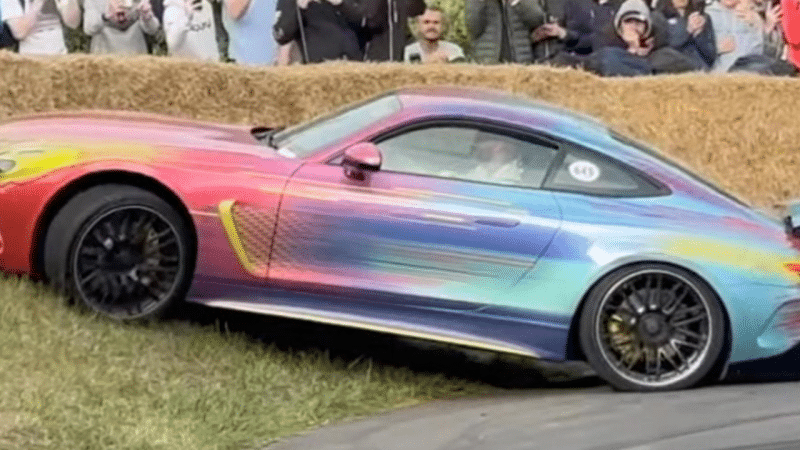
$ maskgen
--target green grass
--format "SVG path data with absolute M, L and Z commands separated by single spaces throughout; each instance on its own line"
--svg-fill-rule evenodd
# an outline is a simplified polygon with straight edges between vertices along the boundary
M 406 369 L 382 366 L 366 361 L 332 360 L 322 352 L 287 352 L 253 341 L 240 334 L 218 332 L 213 328 L 170 322 L 134 325 L 115 323 L 68 306 L 42 286 L 0 274 L 0 449 L 12 448 L 37 449 L 211 449 L 258 448 L 280 437 L 331 422 L 444 397 L 474 394 L 484 391 L 484 386 L 433 374 L 418 374 Z

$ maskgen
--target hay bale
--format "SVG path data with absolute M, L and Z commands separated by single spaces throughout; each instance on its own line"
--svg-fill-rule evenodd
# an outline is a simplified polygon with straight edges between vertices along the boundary
M 9 52 L 0 52 L 0 62 L 5 66 L 0 76 L 0 118 L 40 111 L 84 109 L 120 109 L 166 114 L 180 117 L 241 124 L 284 125 L 303 121 L 332 109 L 401 86 L 439 84 L 489 87 L 515 92 L 592 115 L 625 132 L 649 142 L 729 190 L 764 208 L 787 202 L 800 194 L 799 168 L 800 128 L 794 98 L 800 98 L 800 82 L 795 79 L 740 75 L 734 76 L 687 75 L 628 79 L 603 79 L 580 71 L 533 66 L 425 65 L 342 63 L 276 68 L 252 68 L 220 63 L 202 63 L 178 59 L 146 56 L 124 58 L 75 54 L 56 58 L 23 57 Z

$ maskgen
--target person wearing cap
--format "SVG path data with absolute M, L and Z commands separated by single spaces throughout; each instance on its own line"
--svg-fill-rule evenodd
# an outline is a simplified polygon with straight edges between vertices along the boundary
M 669 47 L 665 25 L 666 21 L 660 14 L 657 28 L 647 4 L 642 0 L 626 0 L 615 14 L 613 24 L 610 24 L 599 40 L 600 49 L 591 58 L 587 68 L 605 76 L 632 76 L 665 73 L 678 73 L 697 70 L 697 66 L 690 58 L 674 48 Z
M 593 56 L 589 68 L 605 76 L 631 76 L 652 74 L 653 70 L 647 58 L 654 50 L 655 40 L 652 35 L 650 11 L 647 5 L 641 0 L 626 0 L 619 8 L 614 17 L 613 21 L 599 39 L 599 49 Z

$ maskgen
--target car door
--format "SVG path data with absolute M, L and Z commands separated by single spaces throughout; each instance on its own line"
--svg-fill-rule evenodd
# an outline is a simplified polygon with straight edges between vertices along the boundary
M 345 175 L 338 159 L 322 163 L 307 163 L 294 174 L 286 187 L 281 204 L 269 272 L 269 280 L 396 294 L 415 301 L 426 298 L 464 301 L 467 308 L 502 298 L 532 266 L 550 242 L 559 226 L 561 213 L 550 192 L 538 190 L 559 147 L 554 143 L 501 127 L 459 122 L 428 122 L 403 128 L 374 140 L 382 154 L 382 167 L 364 180 L 357 180 Z M 502 152 L 510 148 L 519 161 L 487 167 L 480 166 L 496 152 Z

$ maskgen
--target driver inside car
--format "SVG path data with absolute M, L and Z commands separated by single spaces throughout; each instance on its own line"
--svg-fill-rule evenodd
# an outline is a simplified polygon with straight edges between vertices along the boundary
M 477 181 L 516 183 L 520 181 L 523 170 L 521 162 L 521 156 L 518 148 L 510 142 L 499 139 L 488 139 L 477 144 L 474 153 L 479 161 L 477 166 L 467 174 L 468 177 Z

